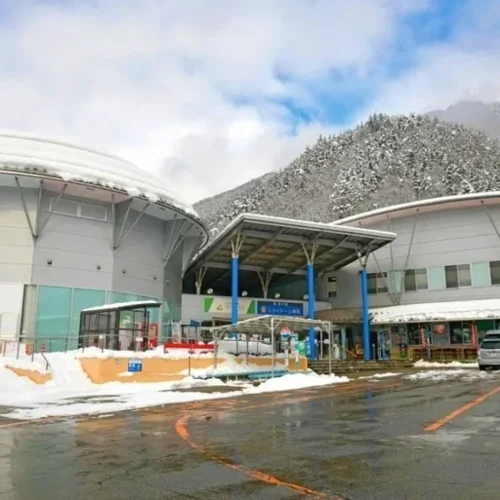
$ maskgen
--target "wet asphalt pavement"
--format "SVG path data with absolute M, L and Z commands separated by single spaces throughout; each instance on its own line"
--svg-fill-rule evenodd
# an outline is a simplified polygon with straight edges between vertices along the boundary
M 500 391 L 431 432 L 425 431 L 426 426 L 500 386 L 500 376 L 493 376 L 487 380 L 419 383 L 391 377 L 374 383 L 362 380 L 320 388 L 167 406 L 97 418 L 26 424 L 0 428 L 0 500 L 133 499 L 261 499 L 270 500 L 303 498 L 390 499 L 500 499 Z

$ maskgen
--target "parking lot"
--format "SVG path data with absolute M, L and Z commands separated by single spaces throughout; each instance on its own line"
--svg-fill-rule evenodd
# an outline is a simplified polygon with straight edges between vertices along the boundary
M 409 380 L 401 376 L 357 381 L 325 387 L 159 407 L 91 418 L 48 420 L 37 422 L 2 422 L 0 426 L 0 499 L 24 500 L 35 499 L 210 499 L 233 498 L 278 499 L 308 498 L 349 499 L 496 499 L 500 490 L 500 478 L 497 473 L 500 456 L 500 376 L 495 373 L 474 377 L 461 377 L 441 381 Z

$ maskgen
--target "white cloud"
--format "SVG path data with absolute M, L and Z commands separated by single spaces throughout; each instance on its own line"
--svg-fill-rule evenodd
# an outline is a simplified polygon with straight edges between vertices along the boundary
M 270 99 L 293 98 L 304 105 L 316 105 L 307 85 L 332 71 L 364 74 L 376 68 L 383 54 L 391 48 L 401 19 L 413 11 L 427 7 L 427 0 L 264 0 L 255 2 L 227 0 L 192 0 L 188 1 L 148 0 L 127 3 L 103 1 L 42 4 L 19 0 L 12 19 L 0 27 L 0 127 L 71 139 L 81 144 L 113 151 L 130 159 L 145 169 L 162 168 L 177 186 L 173 188 L 193 200 L 236 186 L 256 176 L 285 165 L 321 132 L 328 132 L 327 128 L 317 124 L 299 126 L 294 137 L 289 134 L 291 116 L 285 107 L 270 103 Z M 248 99 L 244 104 L 237 104 L 230 95 Z M 277 72 L 287 75 L 287 80 L 277 78 Z
M 428 45 L 416 51 L 416 62 L 413 68 L 394 81 L 387 82 L 382 88 L 378 96 L 358 118 L 364 119 L 368 113 L 375 111 L 393 113 L 422 112 L 445 108 L 462 99 L 490 101 L 500 101 L 500 3 L 496 0 L 473 0 L 458 12 L 449 40 Z

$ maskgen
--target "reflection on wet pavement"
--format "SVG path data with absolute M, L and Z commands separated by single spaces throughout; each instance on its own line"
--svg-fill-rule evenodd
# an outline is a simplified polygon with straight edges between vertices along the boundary
M 89 419 L 78 419 L 0 429 L 0 500 L 111 499 L 292 499 L 306 497 L 286 486 L 277 486 L 251 476 L 248 471 L 260 471 L 286 482 L 304 486 L 323 493 L 323 498 L 334 498 L 336 494 L 351 499 L 498 499 L 500 476 L 497 471 L 500 457 L 500 418 L 498 414 L 500 395 L 492 397 L 434 433 L 426 433 L 422 430 L 430 422 L 443 417 L 469 401 L 499 385 L 498 380 L 460 381 L 430 384 L 401 381 L 364 382 L 285 393 L 168 406 Z M 197 448 L 192 447 L 175 432 L 175 424 L 181 418 L 186 421 L 186 429 Z

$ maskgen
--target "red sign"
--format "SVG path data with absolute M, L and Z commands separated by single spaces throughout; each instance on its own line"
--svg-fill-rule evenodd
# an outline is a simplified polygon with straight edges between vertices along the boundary
M 280 334 L 283 336 L 290 335 L 291 332 L 288 326 L 285 326 L 281 328 Z

